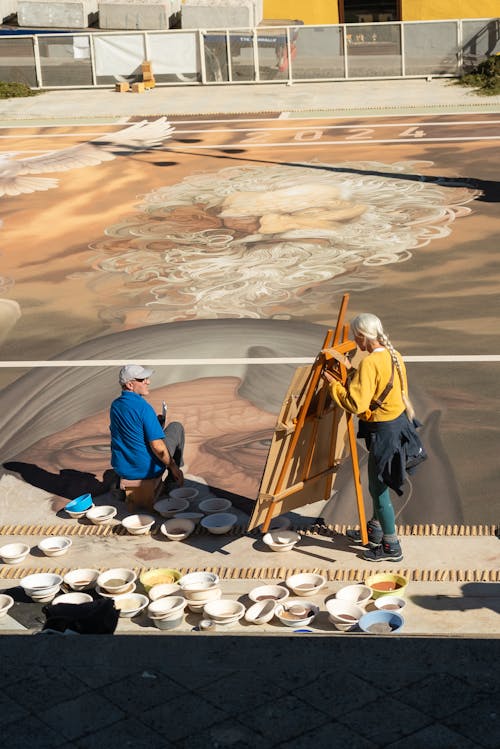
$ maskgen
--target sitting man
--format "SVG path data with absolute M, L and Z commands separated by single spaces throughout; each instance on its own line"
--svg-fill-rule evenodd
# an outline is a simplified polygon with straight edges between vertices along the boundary
M 150 376 L 154 371 L 135 364 L 127 364 L 120 369 L 119 380 L 122 390 L 121 395 L 113 401 L 110 411 L 111 453 L 111 464 L 117 475 L 122 479 L 121 488 L 129 481 L 149 479 L 160 479 L 166 467 L 169 473 L 168 480 L 182 486 L 185 481 L 181 470 L 184 445 L 184 428 L 180 422 L 171 422 L 163 429 L 163 417 L 158 417 L 153 408 L 144 398 L 149 395 Z

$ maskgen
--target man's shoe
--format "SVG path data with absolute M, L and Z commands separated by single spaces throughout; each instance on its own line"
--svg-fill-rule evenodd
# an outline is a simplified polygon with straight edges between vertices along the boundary
M 383 537 L 383 532 L 381 526 L 371 524 L 368 520 L 367 526 L 368 538 L 368 542 L 373 545 L 381 545 Z M 362 542 L 361 534 L 360 530 L 356 529 L 348 529 L 346 532 L 346 536 L 352 541 L 358 543 Z
M 400 562 L 403 558 L 401 547 L 398 541 L 395 543 L 383 543 L 363 553 L 363 558 L 368 561 L 373 562 L 387 561 L 390 562 Z

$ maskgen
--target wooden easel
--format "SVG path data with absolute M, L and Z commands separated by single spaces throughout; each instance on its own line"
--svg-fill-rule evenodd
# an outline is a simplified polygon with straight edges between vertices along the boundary
M 344 323 L 349 297 L 347 293 L 343 297 L 334 331 L 328 330 L 322 348 L 312 366 L 297 368 L 283 403 L 271 444 L 257 500 L 248 527 L 248 531 L 262 524 L 263 533 L 267 531 L 273 518 L 283 513 L 321 499 L 329 499 L 341 459 L 347 446 L 350 452 L 359 518 L 362 543 L 368 544 L 366 524 L 355 432 L 352 416 L 333 404 L 329 395 L 329 389 L 321 374 L 327 369 L 336 379 L 345 384 L 347 376 L 345 357 L 355 351 L 356 343 L 348 339 L 348 325 Z

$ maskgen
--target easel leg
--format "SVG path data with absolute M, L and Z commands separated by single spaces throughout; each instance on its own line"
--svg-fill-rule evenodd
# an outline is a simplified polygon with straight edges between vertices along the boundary
M 368 545 L 368 537 L 366 523 L 366 519 L 359 468 L 359 463 L 356 439 L 353 420 L 351 414 L 347 414 L 347 426 L 350 450 L 351 456 L 356 497 L 360 527 L 361 538 L 363 545 Z

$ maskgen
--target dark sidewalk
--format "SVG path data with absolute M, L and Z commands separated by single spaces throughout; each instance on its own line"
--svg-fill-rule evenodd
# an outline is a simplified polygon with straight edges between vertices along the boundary
M 29 747 L 44 749 L 133 747 L 139 749 L 254 747 L 344 747 L 348 749 L 464 749 L 475 747 L 498 749 L 500 743 L 499 639 L 478 639 L 301 635 L 264 637 L 198 634 L 183 636 L 82 636 L 40 635 L 8 636 L 0 641 L 3 692 L 0 698 L 2 724 L 0 745 L 14 749 Z

